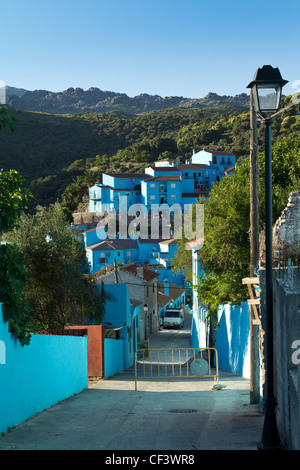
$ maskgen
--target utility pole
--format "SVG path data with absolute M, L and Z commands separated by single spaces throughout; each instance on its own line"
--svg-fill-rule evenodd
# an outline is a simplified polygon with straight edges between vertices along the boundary
M 115 279 L 115 283 L 118 284 L 118 279 L 117 268 L 116 261 L 114 258 L 114 271 Z
M 253 103 L 253 93 L 251 88 L 250 93 L 250 277 L 254 277 L 254 268 L 258 265 L 259 255 L 259 205 L 258 182 L 258 148 L 257 125 L 257 121 Z M 258 403 L 260 398 L 260 368 L 259 345 L 259 325 L 253 323 L 253 308 L 250 304 L 250 403 L 253 404 Z

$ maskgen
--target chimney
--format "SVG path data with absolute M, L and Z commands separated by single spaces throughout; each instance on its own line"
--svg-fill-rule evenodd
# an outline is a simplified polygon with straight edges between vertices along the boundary
M 166 279 L 162 282 L 164 282 L 164 294 L 165 296 L 169 296 L 169 281 L 170 280 Z
M 136 273 L 137 277 L 144 279 L 143 268 L 144 267 L 137 267 L 136 269 Z

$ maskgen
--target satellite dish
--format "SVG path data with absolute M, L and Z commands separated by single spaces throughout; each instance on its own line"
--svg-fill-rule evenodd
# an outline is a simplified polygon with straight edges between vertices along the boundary
M 207 374 L 209 369 L 208 362 L 205 360 L 200 358 L 196 358 L 191 364 L 190 368 L 193 375 L 199 376 L 203 376 Z

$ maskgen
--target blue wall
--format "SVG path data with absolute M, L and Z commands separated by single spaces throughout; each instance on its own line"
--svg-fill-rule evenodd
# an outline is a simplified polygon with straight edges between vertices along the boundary
M 207 340 L 207 334 L 206 323 L 200 318 L 193 315 L 192 319 L 191 334 L 190 338 L 191 346 L 194 348 L 204 348 L 208 347 Z
M 250 379 L 250 362 L 249 345 L 250 323 L 250 311 L 248 303 L 245 301 L 239 306 L 223 305 L 219 307 L 218 316 L 218 323 L 216 337 L 216 342 L 215 346 L 218 352 L 219 364 L 219 368 Z
M 118 340 L 110 338 L 104 338 L 104 378 L 106 379 L 116 374 L 124 369 L 124 341 L 120 339 Z
M 138 257 L 140 262 L 143 263 L 148 260 L 150 265 L 151 264 L 154 258 L 150 258 L 147 253 L 155 253 L 159 254 L 160 250 L 159 244 L 158 241 L 151 240 L 151 238 L 147 239 L 149 240 L 144 240 L 141 242 L 139 238 L 138 241 L 138 253 L 139 253 Z M 155 251 L 152 251 L 154 247 Z
M 2 312 L 2 304 L 0 303 L 0 416 L 0 432 L 6 432 L 9 427 L 16 426 L 32 416 L 53 405 L 87 388 L 88 384 L 88 364 L 87 337 L 44 335 L 32 335 L 30 345 L 22 347 L 18 341 L 8 331 L 8 323 L 3 321 Z
M 116 263 L 121 262 L 129 263 L 127 261 L 136 261 L 138 258 L 138 248 L 125 248 L 127 249 L 104 250 L 106 249 L 98 250 L 93 250 L 91 251 L 93 259 L 91 270 L 94 273 L 99 271 L 102 269 L 106 269 L 107 265 L 113 265 L 116 259 Z M 100 263 L 100 254 L 105 252 L 105 263 Z M 129 255 L 129 251 L 131 254 Z
M 93 229 L 88 230 L 83 233 L 83 237 L 85 244 L 86 248 L 87 247 L 100 243 L 107 238 L 107 234 L 105 231 L 105 226 L 101 226 L 99 222 L 97 227 Z
M 133 322 L 136 316 L 139 316 L 139 308 L 134 309 L 131 305 L 127 285 L 125 284 L 105 284 L 104 288 L 105 292 L 112 295 L 112 299 L 106 302 L 105 309 L 105 314 L 103 322 L 104 323 L 110 322 L 113 326 L 120 327 L 126 322 L 125 326 L 120 331 L 120 336 L 122 340 L 123 348 L 123 366 L 120 370 L 133 366 L 134 348 L 134 341 L 135 341 L 133 329 Z M 97 286 L 100 292 L 101 290 L 101 286 Z M 128 328 L 130 328 L 131 334 L 129 334 Z

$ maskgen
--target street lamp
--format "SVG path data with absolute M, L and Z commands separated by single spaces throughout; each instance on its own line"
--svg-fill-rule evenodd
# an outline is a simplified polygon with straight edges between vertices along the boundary
M 266 353 L 265 357 L 266 369 L 266 391 L 264 403 L 264 423 L 259 449 L 279 449 L 281 446 L 277 426 L 275 409 L 276 405 L 276 401 L 274 396 L 273 369 L 273 310 L 272 287 L 272 255 L 273 251 L 272 246 L 272 149 L 271 136 L 272 116 L 279 110 L 282 88 L 288 81 L 283 80 L 279 69 L 269 65 L 265 65 L 257 70 L 252 81 L 247 87 L 253 95 L 253 103 L 256 114 L 265 125 L 265 227 L 266 249 L 265 280 L 265 306 L 266 316 L 265 329 Z
M 250 88 L 253 94 L 254 108 L 259 117 L 263 120 L 269 120 L 271 116 L 269 115 L 278 111 L 280 107 L 281 92 L 283 87 L 288 81 L 283 79 L 278 68 L 274 68 L 270 65 L 266 65 L 256 71 L 252 82 L 246 88 Z

